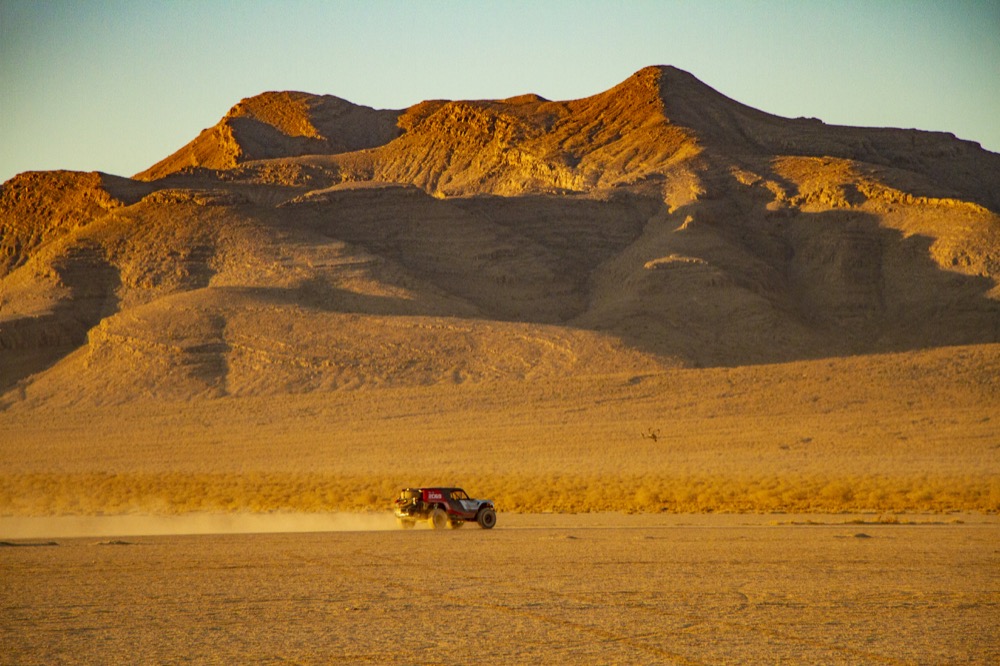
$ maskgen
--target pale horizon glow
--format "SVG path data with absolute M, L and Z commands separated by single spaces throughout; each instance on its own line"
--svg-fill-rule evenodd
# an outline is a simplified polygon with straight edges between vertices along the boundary
M 697 1 L 571 2 L 567 1 L 482 3 L 454 1 L 288 2 L 100 2 L 0 0 L 0 183 L 23 171 L 64 169 L 132 175 L 163 159 L 219 120 L 239 100 L 269 90 L 295 90 L 332 95 L 375 108 L 401 109 L 427 99 L 498 99 L 531 92 L 559 101 L 601 93 L 647 65 L 669 64 L 684 69 L 727 96 L 767 112 L 788 117 L 817 117 L 830 124 L 898 127 L 949 132 L 1000 153 L 1000 1 L 958 0 L 948 2 L 866 1 L 735 2 Z

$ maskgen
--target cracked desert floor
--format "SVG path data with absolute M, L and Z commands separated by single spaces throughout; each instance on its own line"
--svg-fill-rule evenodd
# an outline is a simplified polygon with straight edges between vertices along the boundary
M 12 541 L 0 550 L 0 634 L 4 647 L 0 662 L 14 664 L 89 663 L 660 663 L 667 664 L 790 663 L 859 664 L 997 663 L 1000 658 L 1000 522 L 993 516 L 918 517 L 894 524 L 875 524 L 847 517 L 659 515 L 511 515 L 502 515 L 496 530 L 391 530 L 391 520 L 369 519 L 366 529 L 304 533 L 171 535 Z
M 677 370 L 544 381 L 373 390 L 180 403 L 74 404 L 7 410 L 0 421 L 0 505 L 0 663 L 658 663 L 991 664 L 1000 662 L 1000 548 L 996 393 L 998 349 L 996 345 L 730 369 Z M 500 518 L 495 530 L 397 530 L 389 507 L 400 486 L 451 482 L 496 501 Z M 323 523 L 353 512 L 364 521 Z

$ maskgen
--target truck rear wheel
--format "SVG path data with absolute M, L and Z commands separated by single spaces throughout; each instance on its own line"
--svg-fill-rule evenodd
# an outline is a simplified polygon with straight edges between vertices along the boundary
M 446 512 L 439 508 L 434 508 L 430 514 L 429 519 L 430 526 L 434 529 L 444 529 L 448 523 L 448 518 Z
M 476 519 L 481 528 L 486 529 L 492 529 L 496 523 L 496 514 L 494 510 L 486 507 L 479 512 Z

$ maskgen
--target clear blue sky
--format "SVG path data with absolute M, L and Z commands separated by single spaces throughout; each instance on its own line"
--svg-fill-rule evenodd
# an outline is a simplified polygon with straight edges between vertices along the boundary
M 600 1 L 569 0 L 489 1 L 224 2 L 209 0 L 56 1 L 0 0 L 0 182 L 22 171 L 65 168 L 131 175 L 160 160 L 215 123 L 238 100 L 268 90 L 295 90 L 334 95 L 377 108 L 403 108 L 425 99 L 499 98 L 530 92 L 561 101 L 604 91 L 646 65 L 671 64 L 688 71 L 726 95 L 763 110 L 785 116 L 813 116 L 835 124 L 908 127 L 951 132 L 1000 153 L 1000 0 L 886 0 Z

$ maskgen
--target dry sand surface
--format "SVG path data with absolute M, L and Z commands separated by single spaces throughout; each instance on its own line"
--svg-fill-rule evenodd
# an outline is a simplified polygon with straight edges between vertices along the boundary
M 1000 521 L 983 516 L 911 517 L 915 524 L 854 524 L 848 516 L 820 519 L 794 516 L 502 515 L 496 529 L 339 531 L 308 533 L 65 538 L 7 542 L 0 550 L 0 638 L 2 663 L 653 663 L 676 664 L 757 663 L 891 664 L 998 663 L 1000 652 Z M 387 525 L 369 515 L 367 527 Z
M 383 510 L 404 485 L 462 485 L 473 495 L 493 498 L 501 512 L 686 512 L 999 511 L 1000 507 L 1000 346 L 994 345 L 742 368 L 692 370 L 370 390 L 181 402 L 141 401 L 119 406 L 61 405 L 9 410 L 0 415 L 0 505 L 4 515 Z

